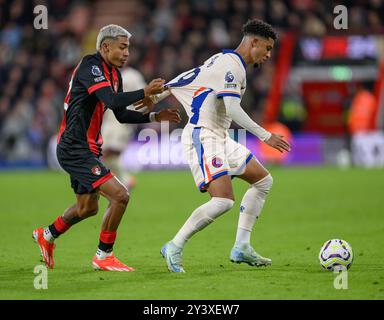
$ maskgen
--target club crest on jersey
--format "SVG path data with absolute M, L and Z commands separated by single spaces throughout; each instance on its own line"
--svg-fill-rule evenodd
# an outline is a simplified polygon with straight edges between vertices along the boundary
M 225 76 L 225 81 L 228 82 L 233 82 L 234 78 L 234 76 L 231 71 L 228 71 Z
M 102 73 L 99 67 L 95 65 L 93 65 L 91 71 L 91 73 L 95 76 L 101 76 L 102 74 Z
M 93 174 L 96 175 L 100 175 L 101 173 L 101 169 L 98 165 L 96 166 L 95 166 L 91 169 Z
M 220 168 L 223 164 L 223 163 L 222 159 L 218 157 L 214 157 L 212 160 L 212 165 L 216 168 Z

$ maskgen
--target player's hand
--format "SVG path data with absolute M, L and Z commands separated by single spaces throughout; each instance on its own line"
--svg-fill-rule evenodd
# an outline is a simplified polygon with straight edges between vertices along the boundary
M 144 93 L 145 97 L 149 97 L 148 96 L 157 94 L 161 93 L 165 90 L 164 86 L 165 82 L 165 80 L 160 78 L 159 78 L 152 80 L 144 89 Z
M 289 152 L 290 150 L 291 152 L 291 147 L 289 143 L 283 139 L 284 136 L 277 134 L 272 133 L 271 137 L 267 140 L 266 139 L 265 143 L 281 152 L 282 153 L 285 151 Z
M 147 110 L 143 113 L 146 114 L 154 110 L 155 106 L 155 105 L 150 97 L 148 96 L 141 100 L 135 103 L 134 102 L 135 110 L 139 110 L 144 108 L 147 107 Z
M 160 111 L 155 115 L 155 119 L 157 122 L 164 121 L 168 121 L 176 123 L 178 123 L 182 120 L 181 119 L 179 112 L 177 108 L 168 108 L 170 109 L 165 109 Z

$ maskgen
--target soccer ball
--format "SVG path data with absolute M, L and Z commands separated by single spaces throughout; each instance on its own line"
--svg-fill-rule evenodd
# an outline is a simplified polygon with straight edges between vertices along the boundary
M 348 269 L 351 267 L 353 260 L 353 251 L 351 246 L 345 240 L 337 239 L 333 239 L 326 241 L 320 249 L 319 258 L 320 263 L 323 268 L 331 271 L 336 270 L 342 270 Z

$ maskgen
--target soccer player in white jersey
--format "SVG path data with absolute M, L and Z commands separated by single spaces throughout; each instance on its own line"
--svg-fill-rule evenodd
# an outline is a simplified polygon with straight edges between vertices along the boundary
M 277 36 L 271 26 L 264 22 L 256 19 L 247 22 L 242 28 L 243 38 L 236 50 L 224 50 L 205 61 L 203 65 L 180 75 L 166 84 L 169 88 L 168 92 L 151 98 L 154 103 L 171 94 L 184 106 L 190 119 L 183 131 L 182 141 L 189 164 L 197 186 L 203 192 L 208 191 L 211 199 L 196 209 L 177 233 L 174 238 L 162 247 L 161 252 L 171 272 L 184 272 L 182 261 L 182 251 L 186 243 L 196 232 L 200 231 L 224 213 L 231 209 L 234 204 L 234 196 L 231 180 L 235 176 L 249 183 L 249 188 L 242 198 L 235 243 L 230 253 L 230 261 L 238 263 L 246 263 L 252 266 L 265 266 L 271 264 L 271 260 L 255 252 L 250 243 L 250 237 L 255 222 L 260 214 L 273 181 L 271 175 L 258 161 L 247 148 L 231 139 L 227 133 L 232 120 L 256 136 L 261 140 L 281 152 L 290 151 L 290 146 L 281 135 L 270 133 L 254 122 L 243 110 L 240 103 L 246 87 L 246 65 L 260 65 L 269 58 Z M 153 108 L 148 99 L 142 104 Z

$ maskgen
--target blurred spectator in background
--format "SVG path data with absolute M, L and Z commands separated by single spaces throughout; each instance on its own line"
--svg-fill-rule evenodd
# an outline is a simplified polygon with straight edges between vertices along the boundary
M 280 109 L 279 121 L 283 123 L 288 127 L 291 132 L 299 132 L 302 128 L 307 114 L 301 94 L 300 89 L 297 84 L 287 83 L 284 92 Z
M 350 134 L 353 135 L 359 133 L 366 133 L 371 132 L 375 130 L 375 121 L 377 109 L 378 105 L 375 97 L 369 84 L 365 83 L 358 84 L 356 93 L 352 101 L 349 113 L 348 120 L 348 126 Z
M 68 78 L 73 67 L 82 55 L 81 38 L 89 26 L 89 18 L 90 6 L 70 0 L 48 1 L 38 3 L 23 0 L 9 1 L 1 1 L 0 22 L 0 133 L 2 137 L 0 144 L 0 159 L 15 163 L 27 160 L 34 163 L 46 163 L 46 151 L 50 137 L 57 132 L 63 109 L 63 101 L 68 85 Z M 48 5 L 49 25 L 48 30 L 35 30 L 33 26 L 34 15 L 33 9 L 36 4 Z
M 377 130 L 376 119 L 376 115 L 378 107 L 377 99 L 372 92 L 372 84 L 363 82 L 358 84 L 357 91 L 352 101 L 348 117 L 348 126 L 351 137 L 351 147 L 353 164 L 366 167 L 384 167 L 384 134 Z

